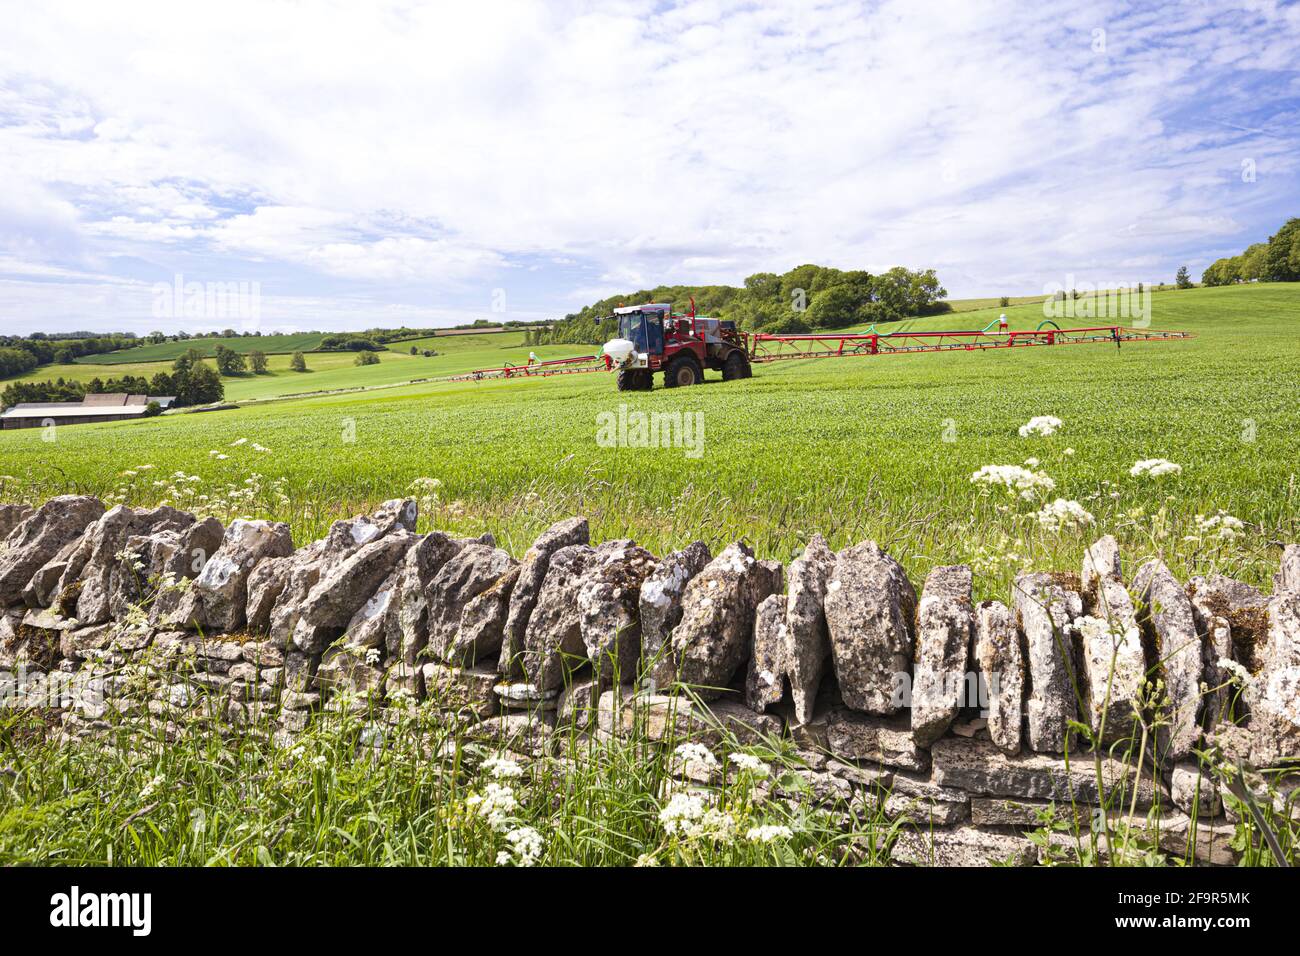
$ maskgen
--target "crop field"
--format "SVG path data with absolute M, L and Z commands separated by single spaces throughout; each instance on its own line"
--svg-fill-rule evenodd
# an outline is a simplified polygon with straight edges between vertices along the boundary
M 384 386 L 418 379 L 444 377 L 491 365 L 526 362 L 530 349 L 524 346 L 522 331 L 496 334 L 466 335 L 418 339 L 391 344 L 389 351 L 378 352 L 379 365 L 355 366 L 356 352 L 305 352 L 308 373 L 293 372 L 289 367 L 291 353 L 268 354 L 268 375 L 248 374 L 224 378 L 227 401 L 245 401 L 311 392 Z M 86 382 L 92 379 L 133 375 L 150 378 L 159 372 L 170 372 L 173 360 L 111 364 L 89 364 L 89 358 L 74 364 L 44 366 L 0 384 L 58 379 Z M 542 359 L 573 354 L 574 346 L 538 346 L 533 348 Z M 439 354 L 429 357 L 408 353 L 413 345 L 421 352 L 429 348 Z M 141 349 L 109 354 L 128 357 L 145 352 Z
M 1093 346 L 818 360 L 758 366 L 751 380 L 645 393 L 619 393 L 602 373 L 534 380 L 432 383 L 271 403 L 222 413 L 171 415 L 149 422 L 67 427 L 45 442 L 39 430 L 0 433 L 1 496 L 39 498 L 76 489 L 140 503 L 169 500 L 227 517 L 250 509 L 227 498 L 250 478 L 265 491 L 254 510 L 293 522 L 297 534 L 321 534 L 332 520 L 408 492 L 417 477 L 441 481 L 436 501 L 426 500 L 425 523 L 463 533 L 491 530 L 516 554 L 558 517 L 586 513 L 596 539 L 629 536 L 659 552 L 701 537 L 714 546 L 745 537 L 762 556 L 789 559 L 818 530 L 836 547 L 875 537 L 918 578 L 933 565 L 970 561 L 983 596 L 1002 595 L 1019 568 L 1075 569 L 1086 543 L 1106 531 L 1120 538 L 1130 568 L 1146 555 L 1163 554 L 1178 574 L 1221 570 L 1260 584 L 1277 564 L 1276 545 L 1299 537 L 1300 341 L 1300 286 L 1274 285 L 1157 293 L 1152 326 L 1195 332 L 1194 340 L 1123 347 Z M 1016 465 L 1051 479 L 1023 496 L 970 480 L 985 465 Z M 694 429 L 647 448 L 631 430 L 620 439 L 616 422 L 641 411 Z M 345 383 L 377 369 L 425 369 L 421 360 L 384 353 L 379 367 L 323 370 L 293 379 Z M 512 350 L 471 343 L 447 356 L 443 371 L 497 361 Z M 1079 503 L 1092 521 L 1058 528 L 1040 510 L 1056 497 Z M 1154 457 L 1175 462 L 1182 472 L 1156 477 L 1129 474 L 1136 462 Z M 1051 436 L 1020 437 L 1020 426 L 1047 414 L 1063 422 Z M 1009 308 L 1013 327 L 1032 327 L 1042 320 L 1041 305 Z M 1222 536 L 1213 520 L 1221 511 L 1245 522 L 1244 534 Z M 911 327 L 961 327 L 949 316 L 912 322 Z M 177 488 L 176 471 L 201 479 Z
M 325 333 L 307 333 L 277 334 L 249 337 L 238 336 L 226 338 L 194 338 L 181 341 L 169 341 L 141 346 L 137 348 L 87 356 L 80 359 L 81 363 L 113 366 L 157 362 L 171 362 L 192 347 L 205 356 L 214 355 L 218 344 L 244 354 L 258 349 L 268 354 L 311 350 L 319 347 Z

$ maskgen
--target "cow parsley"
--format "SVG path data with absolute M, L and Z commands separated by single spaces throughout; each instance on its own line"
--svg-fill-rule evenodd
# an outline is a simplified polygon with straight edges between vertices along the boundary
M 1158 477 L 1171 474 L 1179 474 L 1182 470 L 1182 466 L 1162 458 L 1151 458 L 1137 461 L 1130 470 L 1130 475 L 1134 477 Z
M 539 832 L 531 827 L 521 826 L 507 832 L 504 837 L 510 845 L 510 851 L 500 851 L 497 856 L 497 865 L 506 865 L 513 864 L 520 867 L 532 867 L 544 851 L 544 841 Z
M 1019 437 L 1030 437 L 1034 435 L 1049 436 L 1055 433 L 1062 426 L 1062 421 L 1054 416 L 1035 416 L 1026 424 L 1019 427 Z
M 752 843 L 770 843 L 780 840 L 788 840 L 794 835 L 790 827 L 782 825 L 762 825 L 749 828 L 746 833 L 746 840 Z
M 1217 667 L 1222 671 L 1226 673 L 1231 681 L 1241 687 L 1246 689 L 1252 682 L 1252 677 L 1248 670 L 1238 662 L 1227 658 L 1218 658 Z
M 730 762 L 740 771 L 753 773 L 757 776 L 764 777 L 770 773 L 770 766 L 754 755 L 743 753 L 733 753 L 729 755 Z
M 523 775 L 523 768 L 514 760 L 498 755 L 494 755 L 485 759 L 481 765 L 481 769 L 488 773 L 492 778 L 503 779 L 517 778 Z
M 1076 501 L 1058 498 L 1045 506 L 1036 514 L 1037 521 L 1044 529 L 1057 533 L 1068 530 L 1079 530 L 1094 523 L 1094 517 Z
M 1244 522 L 1220 509 L 1215 515 L 1208 517 L 1198 514 L 1195 518 L 1198 533 L 1196 537 L 1203 537 L 1216 538 L 1226 542 L 1234 540 L 1242 535 L 1245 527 Z
M 472 813 L 484 818 L 493 829 L 500 829 L 506 822 L 509 816 L 517 807 L 517 801 L 511 788 L 493 782 L 487 784 L 483 794 L 474 794 L 466 799 L 466 805 Z
M 989 487 L 1001 486 L 1027 500 L 1032 499 L 1037 492 L 1049 492 L 1055 488 L 1055 482 L 1044 472 L 1031 470 L 1015 465 L 986 465 L 971 475 L 971 482 Z
M 707 774 L 718 768 L 718 761 L 712 752 L 702 744 L 694 743 L 686 743 L 677 747 L 674 753 L 684 772 L 690 774 L 701 772 Z

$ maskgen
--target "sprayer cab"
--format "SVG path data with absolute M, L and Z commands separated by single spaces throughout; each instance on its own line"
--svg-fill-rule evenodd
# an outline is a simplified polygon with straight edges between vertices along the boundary
M 695 316 L 693 302 L 689 314 L 673 313 L 670 303 L 649 303 L 615 309 L 613 317 L 617 320 L 618 337 L 605 344 L 603 351 L 608 366 L 616 371 L 619 390 L 648 390 L 652 388 L 654 374 L 662 370 L 666 388 L 697 384 L 702 381 L 704 368 L 721 371 L 724 380 L 750 377 L 750 366 L 745 337 L 735 329 L 735 322 Z

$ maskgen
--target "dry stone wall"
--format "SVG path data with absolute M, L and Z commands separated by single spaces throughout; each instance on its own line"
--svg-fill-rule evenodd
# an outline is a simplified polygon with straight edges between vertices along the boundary
M 274 726 L 280 734 L 300 733 L 320 709 L 400 710 L 418 700 L 460 716 L 471 735 L 530 754 L 557 749 L 576 732 L 602 739 L 635 732 L 666 744 L 787 737 L 801 759 L 799 798 L 843 807 L 875 800 L 888 816 L 909 821 L 892 854 L 908 863 L 1035 862 L 1045 847 L 1028 839 L 1050 804 L 1073 808 L 1087 826 L 1100 826 L 1092 807 L 1108 802 L 1112 816 L 1160 807 L 1157 843 L 1180 856 L 1195 830 L 1195 858 L 1207 863 L 1233 863 L 1234 813 L 1202 759 L 1208 754 L 1251 774 L 1300 763 L 1300 546 L 1286 547 L 1271 595 L 1219 575 L 1180 583 L 1159 560 L 1143 564 L 1125 584 L 1119 549 L 1109 536 L 1089 547 L 1079 573 L 1022 573 L 1005 602 L 973 602 L 969 567 L 936 567 L 917 590 L 896 561 L 871 541 L 833 552 L 818 534 L 790 567 L 759 559 L 740 541 L 713 555 L 703 541 L 659 558 L 627 539 L 593 544 L 583 517 L 556 523 L 518 561 L 487 535 L 471 540 L 417 531 L 414 501 L 387 501 L 375 513 L 335 523 L 325 538 L 295 549 L 288 526 L 270 521 L 201 519 L 171 508 L 110 508 L 86 496 L 61 496 L 40 505 L 0 504 L 0 658 L 7 706 L 55 708 L 68 735 L 109 728 L 114 714 L 136 714 L 175 730 L 189 719 Z M 1294 812 L 1283 777 L 1269 796 L 1283 812 Z M 1135 713 L 1147 724 L 1149 746 L 1138 761 Z M 1086 737 L 1104 741 L 1108 755 L 1094 760 Z

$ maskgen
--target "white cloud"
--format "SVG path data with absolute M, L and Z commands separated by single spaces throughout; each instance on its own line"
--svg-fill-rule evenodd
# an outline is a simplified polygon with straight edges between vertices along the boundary
M 559 313 L 583 304 L 568 294 L 676 282 L 738 281 L 750 272 L 814 261 L 849 267 L 934 266 L 953 293 L 1034 291 L 1067 273 L 1112 277 L 1138 265 L 1167 280 L 1175 266 L 1275 227 L 1296 197 L 1293 64 L 1300 59 L 1300 22 L 1294 6 L 1181 4 L 1133 10 L 1127 4 L 882 2 L 864 13 L 857 4 L 689 2 L 668 8 L 646 2 L 357 5 L 308 14 L 300 5 L 231 0 L 219 14 L 172 4 L 36 6 L 6 24 L 0 52 L 0 167 L 29 187 L 0 199 L 0 251 L 29 261 L 95 271 L 116 256 L 173 272 L 177 256 L 239 274 L 265 266 L 299 289 L 312 282 L 383 305 L 397 295 L 388 284 L 420 284 L 423 296 L 476 297 L 506 274 L 531 276 L 527 297 Z M 1260 178 L 1246 188 L 1238 177 L 1242 158 L 1255 160 Z

